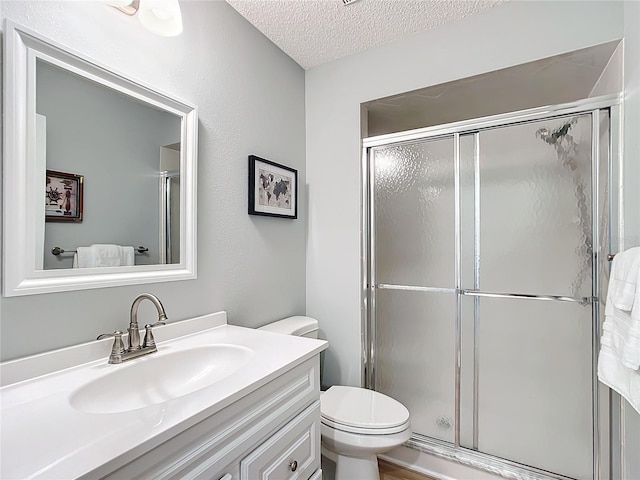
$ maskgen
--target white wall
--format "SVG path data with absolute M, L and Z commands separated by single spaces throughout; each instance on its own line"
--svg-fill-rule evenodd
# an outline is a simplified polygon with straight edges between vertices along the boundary
M 620 42 L 610 58 L 608 63 L 594 86 L 589 94 L 589 97 L 596 97 L 613 93 L 619 92 L 623 90 L 623 67 L 624 57 L 623 53 L 624 49 L 623 42 Z
M 361 380 L 361 312 L 360 227 L 361 223 L 360 172 L 361 153 L 359 141 L 362 102 L 463 78 L 595 45 L 627 36 L 625 47 L 625 86 L 627 93 L 625 112 L 625 180 L 627 207 L 626 222 L 628 240 L 638 244 L 639 149 L 637 133 L 640 129 L 638 118 L 638 31 L 640 22 L 637 2 L 590 1 L 548 2 L 513 1 L 469 18 L 312 69 L 306 74 L 307 168 L 309 207 L 307 250 L 307 315 L 318 317 L 323 335 L 330 343 L 325 362 L 325 382 L 358 385 Z M 640 478 L 638 462 L 638 419 L 627 410 L 626 429 L 633 433 L 627 433 L 626 456 L 627 479 Z M 412 457 L 410 464 L 419 461 Z M 327 195 L 329 187 L 334 194 Z
M 20 297 L 2 298 L 0 302 L 2 359 L 8 359 L 90 340 L 100 333 L 126 328 L 131 303 L 137 294 L 147 291 L 157 294 L 165 304 L 170 321 L 224 309 L 228 310 L 230 323 L 248 326 L 257 326 L 284 316 L 305 313 L 305 166 L 304 71 L 224 2 L 181 1 L 184 31 L 179 37 L 161 37 L 144 30 L 135 17 L 128 17 L 101 2 L 46 1 L 42 2 L 4 1 L 0 5 L 0 19 L 9 18 L 120 71 L 199 107 L 198 226 L 198 280 Z M 299 169 L 300 219 L 292 220 L 247 216 L 247 157 L 250 153 Z M 153 308 L 143 303 L 141 325 L 153 318 Z
M 625 94 L 624 117 L 624 155 L 625 159 L 624 172 L 625 232 L 624 239 L 626 248 L 640 245 L 640 135 L 640 71 L 640 2 L 627 0 L 624 4 L 624 82 Z M 623 442 L 622 454 L 624 479 L 640 479 L 640 415 L 624 400 L 622 404 Z
M 625 127 L 624 148 L 625 165 L 624 169 L 625 193 L 624 201 L 626 206 L 624 239 L 626 248 L 640 245 L 640 189 L 638 185 L 640 181 L 640 138 L 638 134 L 640 127 L 640 1 L 624 1 L 624 87 L 625 91 L 624 120 Z

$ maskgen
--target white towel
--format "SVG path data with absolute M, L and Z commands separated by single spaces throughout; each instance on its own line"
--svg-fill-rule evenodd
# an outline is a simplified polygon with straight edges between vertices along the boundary
M 134 251 L 132 246 L 124 246 L 109 244 L 93 244 L 88 247 L 78 247 L 75 256 L 74 254 L 73 268 L 111 267 L 116 266 L 130 266 L 134 265 Z
M 598 361 L 598 376 L 600 381 L 619 393 L 640 413 L 640 247 L 636 247 L 617 254 L 612 262 L 610 278 L 605 309 L 605 319 L 601 341 L 601 348 Z

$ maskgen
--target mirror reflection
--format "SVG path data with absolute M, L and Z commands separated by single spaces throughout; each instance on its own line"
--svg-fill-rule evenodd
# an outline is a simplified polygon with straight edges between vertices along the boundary
M 147 265 L 180 263 L 180 183 L 181 117 L 42 60 L 36 60 L 36 174 L 41 177 L 45 202 L 35 211 L 42 217 L 41 230 L 36 227 L 36 269 L 64 269 L 104 266 Z
M 5 139 L 5 157 L 12 160 L 3 164 L 3 249 L 2 294 L 9 297 L 117 286 L 194 279 L 196 275 L 196 188 L 198 125 L 197 107 L 119 73 L 34 32 L 7 20 L 5 24 L 3 69 L 13 73 L 4 84 L 6 98 L 13 101 L 3 103 Z

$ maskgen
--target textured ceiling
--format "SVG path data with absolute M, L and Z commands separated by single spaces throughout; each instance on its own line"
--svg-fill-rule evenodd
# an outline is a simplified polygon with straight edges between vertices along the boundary
M 229 4 L 300 65 L 306 69 L 349 55 L 462 18 L 503 3 L 508 0 L 360 0 L 344 5 L 342 0 L 226 0 Z

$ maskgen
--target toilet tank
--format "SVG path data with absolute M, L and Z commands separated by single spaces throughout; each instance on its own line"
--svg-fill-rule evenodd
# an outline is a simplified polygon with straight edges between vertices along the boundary
M 316 319 L 305 316 L 292 316 L 266 325 L 259 328 L 261 330 L 277 333 L 312 338 L 318 338 L 318 323 Z

